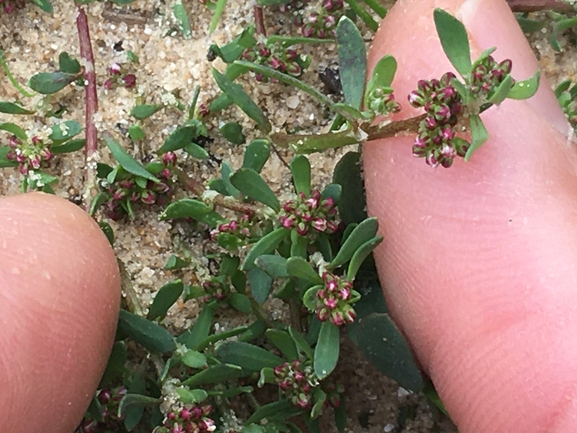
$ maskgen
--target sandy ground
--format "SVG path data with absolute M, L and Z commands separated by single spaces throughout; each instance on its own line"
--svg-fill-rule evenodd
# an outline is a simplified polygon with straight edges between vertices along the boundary
M 180 35 L 172 18 L 173 1 L 138 0 L 121 11 L 118 7 L 108 8 L 102 2 L 87 6 L 98 80 L 99 115 L 96 120 L 99 131 L 107 130 L 139 159 L 145 157 L 158 147 L 183 118 L 176 109 L 165 110 L 142 123 L 147 136 L 141 146 L 135 147 L 126 136 L 127 127 L 134 123 L 129 113 L 138 97 L 142 103 L 160 103 L 172 92 L 178 92 L 182 101 L 190 101 L 195 84 L 201 86 L 200 101 L 207 101 L 218 93 L 209 71 L 212 65 L 223 70 L 221 61 L 209 62 L 206 56 L 210 43 L 225 44 L 253 21 L 252 2 L 231 0 L 220 25 L 212 37 L 207 39 L 208 27 L 212 12 L 198 2 L 186 3 L 192 26 L 192 37 L 187 41 Z M 451 433 L 457 431 L 446 421 L 437 424 L 423 397 L 410 394 L 376 371 L 346 343 L 342 365 L 342 379 L 347 389 L 350 432 Z M 158 209 L 137 212 L 137 220 L 112 224 L 116 234 L 115 250 L 131 282 L 131 289 L 145 309 L 156 290 L 176 276 L 162 269 L 171 254 L 187 251 L 193 258 L 193 267 L 176 275 L 192 283 L 206 275 L 207 262 L 201 247 L 202 239 L 185 231 L 180 225 L 157 220 Z M 75 23 L 76 14 L 72 2 L 54 0 L 55 14 L 49 15 L 29 5 L 16 16 L 0 16 L 0 46 L 13 73 L 19 82 L 24 83 L 35 72 L 54 70 L 61 50 L 79 57 L 78 41 Z M 243 83 L 256 101 L 273 119 L 274 126 L 318 130 L 327 125 L 326 112 L 294 89 L 247 80 Z M 182 162 L 186 170 L 202 181 L 217 175 L 219 161 L 229 161 L 235 168 L 240 165 L 242 148 L 228 143 L 217 132 L 212 134 L 216 140 L 207 147 L 213 157 L 211 162 L 203 163 L 190 158 Z M 71 199 L 83 191 L 83 156 L 79 153 L 61 157 L 52 170 L 61 180 L 57 188 L 57 195 Z M 38 96 L 21 102 L 28 107 L 66 105 L 65 119 L 74 119 L 84 124 L 84 90 L 78 87 L 70 86 L 49 99 Z M 544 72 L 559 82 L 559 67 L 572 79 L 575 74 L 574 62 L 569 54 L 555 54 L 546 42 L 535 41 Z M 137 90 L 117 89 L 109 91 L 103 87 L 110 65 L 116 61 L 137 77 Z M 193 324 L 199 307 L 193 300 L 173 307 L 168 324 L 176 331 Z M 317 85 L 319 69 L 336 63 L 334 46 L 325 46 L 313 52 L 314 60 L 304 79 Z M 41 116 L 13 117 L 0 114 L 0 121 L 15 121 L 34 136 L 60 120 Z M 278 191 L 288 190 L 290 176 L 278 157 L 272 156 L 264 173 Z M 330 152 L 326 155 L 313 157 L 315 180 L 321 185 L 327 183 L 340 152 Z M 252 139 L 255 128 L 238 109 L 229 109 L 210 122 L 217 127 L 222 122 L 240 119 L 245 133 Z M 17 194 L 20 177 L 16 170 L 5 169 L 0 172 L 0 194 Z M 268 13 L 265 18 L 269 32 L 294 33 L 289 19 Z M 1 71 L 0 100 L 11 101 L 19 97 Z M 241 318 L 219 318 L 219 327 L 234 326 Z M 127 61 L 127 49 L 139 56 L 138 66 Z M 110 156 L 104 151 L 97 156 L 102 162 L 110 161 Z M 411 417 L 399 428 L 399 418 Z M 269 306 L 273 312 L 279 306 L 273 303 Z

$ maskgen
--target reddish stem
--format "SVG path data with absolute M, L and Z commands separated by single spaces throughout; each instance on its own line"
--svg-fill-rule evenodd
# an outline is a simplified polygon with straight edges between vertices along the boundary
M 255 5 L 253 9 L 254 16 L 255 22 L 256 33 L 261 35 L 266 36 L 266 28 L 264 24 L 264 20 L 263 11 L 262 7 Z
M 95 180 L 94 171 L 90 164 L 92 157 L 98 150 L 98 140 L 96 127 L 94 123 L 94 117 L 98 110 L 98 104 L 94 60 L 87 17 L 83 8 L 79 4 L 77 7 L 78 14 L 76 22 L 79 39 L 80 54 L 86 71 L 84 75 L 85 85 L 85 134 L 86 138 L 85 151 L 85 182 L 87 194 L 84 196 L 86 208 L 90 207 L 90 192 L 93 188 Z
M 552 10 L 558 12 L 571 12 L 576 10 L 572 6 L 565 2 L 561 0 L 507 0 L 508 3 L 513 12 L 531 12 L 548 10 Z

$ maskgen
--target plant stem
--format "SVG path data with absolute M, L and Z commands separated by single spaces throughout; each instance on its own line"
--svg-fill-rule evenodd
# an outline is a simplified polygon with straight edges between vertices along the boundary
M 568 3 L 561 0 L 507 0 L 508 3 L 513 12 L 531 12 L 547 10 L 551 10 L 559 12 L 570 12 L 575 11 L 575 7 L 572 6 Z
M 261 6 L 255 5 L 253 9 L 255 24 L 256 33 L 261 35 L 266 36 L 266 28 L 264 24 L 264 21 L 263 10 Z
M 85 103 L 86 107 L 85 120 L 85 133 L 86 137 L 85 154 L 85 188 L 84 197 L 85 208 L 89 209 L 92 199 L 95 195 L 96 181 L 95 168 L 91 163 L 94 155 L 98 149 L 98 140 L 96 127 L 94 123 L 94 117 L 98 110 L 98 104 L 96 84 L 96 78 L 94 66 L 94 60 L 86 14 L 82 6 L 77 5 L 78 16 L 76 22 L 79 39 L 80 54 L 84 64 L 85 70 L 84 78 L 86 83 L 85 92 Z
M 23 96 L 28 97 L 33 97 L 35 93 L 30 93 L 19 84 L 12 74 L 5 60 L 3 51 L 0 49 L 0 64 L 5 72 L 8 78 L 12 84 Z

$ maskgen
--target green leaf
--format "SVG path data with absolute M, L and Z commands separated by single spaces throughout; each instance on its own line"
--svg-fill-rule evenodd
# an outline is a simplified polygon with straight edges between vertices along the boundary
M 371 218 L 368 218 L 364 220 L 359 224 L 355 226 L 353 230 L 344 242 L 336 256 L 327 268 L 332 269 L 338 268 L 350 260 L 361 245 L 375 237 L 378 230 L 378 219 L 375 217 Z
M 376 247 L 382 242 L 383 238 L 382 236 L 376 236 L 363 244 L 357 249 L 352 257 L 347 270 L 347 280 L 353 281 L 363 262 Z
M 513 81 L 510 75 L 507 75 L 493 94 L 487 102 L 491 103 L 495 105 L 500 105 L 507 97 L 513 85 Z
M 173 131 L 166 139 L 163 144 L 158 151 L 159 155 L 163 154 L 169 151 L 173 151 L 184 148 L 186 146 L 191 143 L 194 136 L 197 131 L 197 128 L 193 126 L 180 126 Z
M 286 266 L 288 275 L 292 277 L 301 279 L 308 282 L 312 284 L 322 284 L 323 280 L 308 261 L 301 257 L 290 257 L 287 261 Z
M 164 328 L 153 322 L 142 317 L 121 309 L 119 318 L 118 327 L 126 335 L 150 351 L 163 353 L 175 350 L 176 346 L 173 335 Z
M 33 114 L 36 112 L 33 110 L 28 110 L 18 104 L 9 102 L 0 102 L 0 112 L 9 114 L 18 115 Z
M 32 2 L 42 10 L 48 13 L 52 13 L 53 11 L 53 7 L 50 1 L 51 0 L 32 0 Z
M 250 301 L 246 295 L 239 293 L 231 293 L 227 300 L 228 304 L 240 312 L 247 314 L 252 314 L 252 307 Z
M 60 145 L 54 145 L 50 146 L 50 151 L 55 154 L 59 154 L 68 153 L 80 150 L 84 147 L 86 143 L 86 139 L 76 139 L 67 141 Z
M 423 388 L 423 380 L 408 344 L 390 318 L 388 314 L 370 314 L 360 322 L 358 336 L 358 344 L 363 353 L 376 368 L 399 383 L 402 387 L 418 392 Z
M 67 73 L 74 74 L 78 74 L 81 70 L 81 66 L 78 60 L 71 56 L 66 52 L 61 52 L 59 55 L 59 67 L 60 71 Z
M 212 227 L 216 226 L 219 222 L 224 221 L 223 217 L 218 214 L 213 208 L 198 200 L 185 198 L 172 203 L 166 207 L 160 216 L 161 219 L 192 218 L 200 222 L 202 222 Z
M 311 166 L 309 161 L 307 157 L 303 155 L 297 155 L 291 160 L 290 167 L 296 192 L 299 193 L 303 193 L 306 197 L 310 196 L 311 190 Z
M 171 256 L 166 263 L 163 269 L 168 270 L 179 270 L 186 267 L 190 264 L 188 261 L 184 260 L 179 257 L 175 255 L 171 255 Z
M 25 142 L 28 138 L 26 133 L 22 128 L 17 125 L 13 123 L 5 122 L 7 123 L 0 123 L 0 130 L 3 130 L 9 132 L 15 136 L 19 139 Z
M 240 195 L 240 191 L 234 187 L 230 181 L 230 177 L 231 177 L 233 173 L 233 169 L 227 162 L 223 162 L 221 166 L 221 177 L 225 187 L 227 191 L 229 196 L 237 197 Z
M 205 160 L 209 158 L 209 155 L 207 151 L 199 145 L 195 143 L 189 143 L 184 147 L 184 151 L 186 152 L 193 157 L 201 160 Z
M 246 140 L 246 136 L 243 134 L 241 125 L 236 122 L 229 122 L 220 127 L 220 131 L 225 139 L 234 144 L 239 145 L 243 144 Z
M 213 68 L 212 73 L 215 80 L 220 89 L 248 116 L 255 121 L 263 132 L 267 134 L 271 132 L 272 127 L 268 119 L 262 111 L 242 88 L 243 87 L 238 84 L 233 83 L 230 79 Z
M 317 299 L 317 295 L 318 291 L 322 289 L 324 285 L 315 285 L 306 290 L 306 292 L 304 293 L 302 301 L 305 308 L 307 308 L 310 312 L 314 312 L 316 308 Z
M 270 253 L 275 250 L 282 241 L 289 235 L 289 231 L 281 227 L 279 227 L 261 238 L 258 242 L 254 244 L 248 253 L 241 267 L 243 270 L 248 271 L 256 267 L 255 261 L 261 255 Z
M 206 356 L 202 353 L 194 350 L 188 350 L 182 358 L 182 361 L 186 366 L 197 369 L 205 367 L 207 364 L 207 360 Z
M 197 389 L 189 390 L 185 388 L 176 388 L 176 392 L 179 396 L 180 401 L 184 404 L 197 403 L 201 403 L 208 398 L 208 392 L 202 389 Z
M 133 107 L 130 113 L 132 116 L 139 120 L 143 120 L 151 116 L 165 107 L 161 104 L 143 104 L 141 105 L 137 105 Z
M 108 132 L 102 134 L 107 146 L 115 159 L 127 172 L 154 182 L 154 183 L 158 183 L 160 180 L 150 173 L 146 169 L 141 163 L 137 161 L 130 155 L 126 151 L 118 142 L 116 142 Z
M 319 417 L 322 413 L 323 407 L 325 404 L 327 396 L 326 393 L 319 388 L 314 390 L 314 400 L 315 402 L 313 408 L 311 409 L 310 416 L 311 419 L 315 419 Z
M 328 376 L 333 371 L 337 364 L 339 355 L 340 343 L 340 336 L 339 327 L 328 321 L 321 322 L 322 323 L 314 355 L 314 371 L 317 377 L 322 380 Z
M 469 42 L 466 29 L 460 21 L 447 12 L 437 7 L 434 11 L 434 18 L 436 29 L 438 35 L 444 52 L 451 63 L 462 77 L 466 78 L 470 75 L 472 67 Z
M 471 144 L 465 155 L 464 160 L 468 162 L 475 151 L 476 151 L 488 140 L 489 136 L 480 116 L 476 115 L 472 115 L 468 118 L 470 119 L 471 137 Z
M 540 79 L 540 71 L 537 71 L 532 77 L 526 80 L 522 81 L 517 81 L 513 86 L 509 92 L 506 98 L 512 99 L 521 100 L 530 98 L 535 95 L 539 87 Z
M 139 57 L 131 50 L 126 50 L 126 56 L 129 61 L 133 63 L 138 64 L 139 62 Z
M 68 140 L 72 138 L 82 131 L 82 126 L 77 122 L 73 120 L 68 120 L 56 125 L 51 127 L 51 134 L 49 135 L 49 139 L 56 143 L 61 142 Z
M 64 72 L 46 72 L 33 75 L 28 82 L 28 86 L 39 93 L 44 94 L 53 94 L 61 90 L 68 85 L 78 79 L 78 74 L 72 74 Z
M 264 333 L 267 328 L 266 320 L 262 319 L 258 319 L 250 325 L 244 333 L 238 337 L 238 340 L 242 342 L 248 342 L 253 340 L 259 337 Z
M 254 267 L 248 271 L 248 278 L 251 291 L 254 300 L 259 304 L 263 304 L 269 295 L 272 285 L 273 280 L 271 276 L 270 276 L 258 267 Z
M 223 13 L 226 6 L 227 0 L 216 0 L 216 5 L 213 17 L 210 24 L 209 29 L 209 33 L 208 31 L 209 37 L 214 32 Z
M 333 183 L 331 183 L 325 187 L 321 194 L 321 199 L 323 199 L 332 198 L 335 203 L 338 204 L 340 200 L 341 192 L 342 194 L 342 189 L 341 185 Z
M 220 275 L 231 277 L 237 272 L 240 264 L 240 258 L 237 256 L 232 256 L 225 253 L 222 257 L 219 271 Z
M 153 320 L 158 319 L 163 320 L 166 316 L 168 310 L 178 299 L 182 293 L 184 287 L 181 280 L 177 280 L 164 285 L 156 294 L 147 314 L 147 320 Z
M 244 375 L 242 368 L 235 365 L 223 364 L 219 364 L 211 366 L 183 381 L 181 385 L 192 387 L 210 384 L 217 384 L 229 380 L 238 378 Z
M 300 351 L 305 354 L 308 359 L 313 358 L 313 351 L 303 335 L 299 332 L 293 328 L 289 326 L 288 329 L 289 334 L 293 340 Z
M 271 150 L 269 141 L 266 139 L 255 139 L 248 145 L 244 153 L 242 167 L 251 169 L 259 173 L 260 173 L 264 165 L 270 157 L 270 150 Z
M 340 160 L 337 164 L 333 173 L 333 183 L 338 184 L 342 187 L 341 196 L 338 205 L 339 213 L 344 223 L 348 225 L 353 222 L 361 222 L 367 218 L 365 192 L 360 159 L 361 155 L 357 152 L 347 152 Z
M 256 265 L 272 278 L 284 278 L 288 277 L 287 268 L 287 259 L 281 256 L 277 255 L 262 255 L 256 259 Z
M 15 167 L 19 165 L 16 161 L 12 161 L 7 159 L 7 155 L 12 149 L 8 146 L 0 146 L 0 168 L 4 168 Z
M 100 381 L 99 388 L 109 387 L 112 381 L 121 376 L 124 371 L 127 358 L 127 351 L 126 344 L 121 341 L 114 342 L 114 344 L 104 373 Z
M 298 359 L 298 354 L 296 346 L 294 341 L 288 332 L 275 329 L 270 329 L 266 331 L 266 336 L 275 347 L 280 350 L 286 359 L 291 362 Z
M 345 102 L 354 108 L 360 109 L 363 100 L 367 62 L 365 43 L 360 32 L 352 20 L 345 16 L 342 16 L 339 21 L 336 28 L 336 36 L 338 48 L 339 67 L 339 71 Z
M 216 357 L 222 362 L 239 366 L 249 372 L 258 372 L 263 368 L 268 367 L 273 368 L 283 363 L 283 359 L 260 347 L 247 343 L 236 341 L 230 341 L 224 343 L 216 349 Z
M 334 413 L 335 426 L 336 426 L 339 433 L 344 433 L 346 428 L 347 417 L 346 406 L 344 395 L 340 394 L 341 404 L 333 409 Z
M 179 29 L 185 39 L 190 39 L 192 35 L 191 30 L 191 26 L 187 12 L 181 1 L 180 0 L 174 3 L 173 9 L 173 13 L 176 20 L 178 24 Z
M 126 415 L 127 410 L 132 407 L 143 407 L 151 405 L 155 405 L 160 403 L 160 399 L 151 397 L 145 395 L 128 393 L 121 399 L 118 409 L 118 415 L 122 417 Z
M 289 400 L 279 400 L 274 402 L 266 404 L 257 409 L 248 419 L 245 424 L 256 423 L 264 419 L 271 419 L 280 418 L 282 419 L 291 417 L 301 412 L 303 409 L 297 409 Z
M 263 178 L 254 170 L 246 168 L 241 168 L 230 177 L 230 181 L 232 185 L 248 197 L 264 204 L 268 206 L 276 212 L 280 211 L 281 206 L 274 192 L 270 188 Z
M 188 349 L 196 350 L 198 345 L 205 339 L 208 337 L 212 324 L 214 312 L 211 308 L 205 306 L 196 319 L 196 321 L 192 327 L 178 337 L 177 341 L 180 343 L 185 345 Z
M 365 97 L 371 93 L 377 88 L 382 87 L 391 87 L 392 82 L 396 73 L 397 67 L 397 61 L 392 55 L 386 55 L 377 62 L 374 68 L 370 79 L 366 88 Z

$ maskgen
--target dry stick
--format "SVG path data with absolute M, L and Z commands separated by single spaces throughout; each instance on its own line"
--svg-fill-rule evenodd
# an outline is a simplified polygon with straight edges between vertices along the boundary
M 80 54 L 86 71 L 84 76 L 85 84 L 85 103 L 86 107 L 85 122 L 85 134 L 86 138 L 85 151 L 85 166 L 84 179 L 85 185 L 83 197 L 86 211 L 90 208 L 94 190 L 96 186 L 95 168 L 91 164 L 93 157 L 98 150 L 98 140 L 96 127 L 94 124 L 94 117 L 98 110 L 98 104 L 94 60 L 90 37 L 87 15 L 82 7 L 78 4 L 77 8 L 78 14 L 76 22 L 79 39 Z
M 266 37 L 266 28 L 264 24 L 264 20 L 263 11 L 262 7 L 255 5 L 253 9 L 255 24 L 256 33 L 258 34 Z
M 548 10 L 552 10 L 558 12 L 573 12 L 577 9 L 569 4 L 561 0 L 507 0 L 510 7 L 513 12 L 532 12 Z

